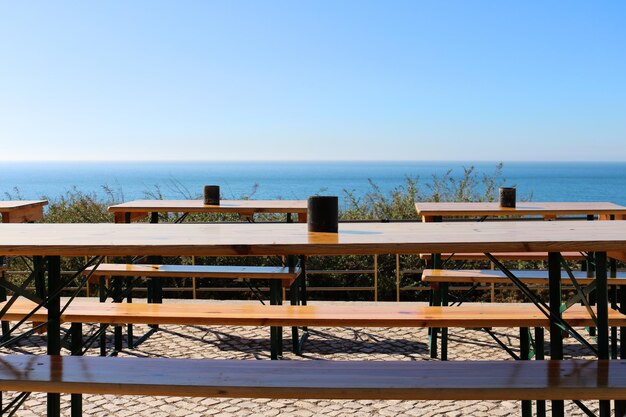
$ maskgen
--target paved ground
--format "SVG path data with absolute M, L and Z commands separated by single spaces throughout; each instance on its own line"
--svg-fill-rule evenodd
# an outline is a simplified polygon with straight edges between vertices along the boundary
M 146 417 L 187 416 L 191 417 L 210 416 L 226 417 L 237 416 L 332 416 L 507 416 L 519 415 L 519 403 L 508 401 L 456 401 L 344 401 L 310 400 L 231 399 L 209 398 L 121 397 L 89 395 L 84 397 L 84 416 L 127 416 Z M 269 329 L 252 327 L 200 326 L 162 326 L 161 330 L 136 349 L 123 351 L 122 355 L 127 356 L 269 360 Z M 429 360 L 426 329 L 354 328 L 316 328 L 311 330 L 304 355 L 299 357 L 287 351 L 284 357 L 289 360 Z M 511 359 L 485 332 L 455 328 L 450 330 L 449 360 Z M 16 416 L 45 416 L 45 394 L 32 394 L 16 414 Z M 0 352 L 45 353 L 45 337 L 34 336 L 17 346 Z M 517 351 L 519 343 L 518 329 L 497 330 L 502 340 Z M 570 338 L 565 340 L 566 356 L 584 357 L 588 353 Z M 566 416 L 584 416 L 572 402 L 566 402 Z M 69 416 L 69 396 L 62 396 L 63 414 Z M 291 346 L 290 331 L 285 330 L 285 347 Z M 5 407 L 15 395 L 6 392 L 3 400 Z M 597 402 L 586 402 L 587 406 L 597 412 Z M 134 333 L 140 335 L 146 328 L 140 326 Z M 90 354 L 99 354 L 95 345 Z

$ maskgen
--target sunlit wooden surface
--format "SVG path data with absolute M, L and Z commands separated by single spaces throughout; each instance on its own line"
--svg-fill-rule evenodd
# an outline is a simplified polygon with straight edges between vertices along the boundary
M 18 200 L 16 201 L 0 201 L 0 215 L 1 213 L 3 223 L 19 223 L 37 221 L 43 219 L 43 207 L 49 203 L 45 200 Z
M 515 216 L 535 216 L 550 217 L 572 215 L 615 215 L 617 219 L 624 219 L 626 215 L 626 207 L 608 202 L 517 202 L 515 208 L 501 208 L 498 202 L 419 202 L 415 204 L 418 215 L 426 221 L 430 221 L 435 216 Z
M 338 234 L 308 232 L 305 224 L 296 223 L 250 224 L 0 224 L 0 255 L 49 255 L 72 256 L 101 255 L 191 255 L 204 256 L 281 255 L 319 255 L 445 252 L 479 252 L 602 251 L 626 252 L 626 222 L 588 221 L 561 221 L 557 222 L 409 223 L 340 223 Z
M 564 361 L 287 361 L 196 360 L 192 359 L 138 358 L 119 357 L 6 355 L 0 358 L 0 383 L 5 391 L 133 395 L 195 396 L 199 397 L 324 398 L 342 399 L 457 400 L 626 399 L 626 360 L 601 361 L 578 360 Z
M 549 320 L 532 303 L 502 304 L 466 304 L 456 307 L 435 307 L 405 303 L 386 303 L 373 306 L 356 303 L 297 306 L 286 305 L 276 306 L 253 304 L 187 303 L 148 304 L 144 303 L 100 303 L 78 299 L 73 301 L 62 315 L 62 322 L 125 324 L 154 324 L 270 326 L 365 327 L 458 327 L 471 328 L 494 327 L 549 327 Z M 591 326 L 595 324 L 584 306 L 573 306 L 562 315 L 573 326 Z M 19 320 L 35 306 L 31 301 L 18 300 L 7 312 L 3 320 Z M 615 326 L 626 326 L 626 316 L 610 308 L 608 321 Z M 31 320 L 45 321 L 46 311 L 41 309 Z M 0 302 L 0 309 L 6 304 Z
M 118 223 L 124 223 L 126 213 L 130 213 L 133 221 L 143 218 L 151 212 L 171 212 L 192 213 L 196 212 L 211 213 L 233 213 L 248 217 L 258 213 L 287 213 L 298 214 L 298 220 L 301 222 L 306 221 L 307 207 L 307 200 L 222 200 L 219 205 L 205 205 L 202 200 L 135 200 L 108 207 L 108 210 L 115 214 L 115 221 Z
M 498 270 L 455 270 L 425 269 L 422 274 L 421 282 L 434 283 L 440 282 L 449 283 L 501 283 L 512 284 L 511 280 Z M 530 270 L 513 270 L 511 271 L 518 279 L 527 284 L 548 285 L 549 280 L 547 271 Z M 575 271 L 573 273 L 579 285 L 588 285 L 596 279 L 585 276 L 586 272 Z M 607 278 L 608 285 L 626 285 L 626 275 L 620 272 L 617 278 Z M 562 272 L 563 285 L 571 284 L 570 279 L 566 273 Z

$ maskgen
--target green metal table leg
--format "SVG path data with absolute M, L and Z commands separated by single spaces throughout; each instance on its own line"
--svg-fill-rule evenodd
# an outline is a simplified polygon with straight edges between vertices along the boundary
M 82 323 L 72 323 L 70 328 L 71 336 L 71 356 L 81 356 L 83 343 L 82 336 Z M 82 417 L 82 394 L 71 394 L 71 417 Z
M 306 306 L 308 301 L 307 296 L 307 275 L 306 260 L 306 256 L 300 256 L 300 263 L 301 273 L 299 281 L 300 281 L 300 305 Z M 305 326 L 301 329 L 303 330 L 302 335 L 299 342 L 298 354 L 302 354 L 304 344 L 308 338 L 309 334 L 308 327 Z
M 431 294 L 431 306 L 441 306 L 444 299 L 444 292 L 447 292 L 447 285 L 443 283 L 439 283 L 433 290 Z M 436 328 L 431 328 L 430 333 L 430 338 L 429 342 L 430 346 L 430 358 L 437 358 L 438 355 L 437 340 L 440 329 Z M 441 255 L 437 253 L 433 253 L 431 256 L 432 265 L 433 269 L 439 269 L 441 266 Z M 443 350 L 444 341 L 443 337 L 444 333 L 444 329 L 441 329 L 442 335 L 442 348 Z M 447 337 L 447 328 L 446 330 L 446 339 Z
M 59 292 L 62 284 L 61 279 L 61 265 L 59 256 L 50 256 L 47 258 L 48 268 L 48 293 L 50 297 L 46 306 L 48 311 L 48 316 L 47 333 L 48 337 L 47 344 L 47 355 L 59 355 L 61 348 L 60 325 L 60 297 Z M 60 394 L 52 393 L 47 393 L 47 417 L 60 417 Z
M 43 257 L 39 256 L 33 256 L 33 266 L 35 277 L 35 291 L 37 296 L 42 300 L 46 298 L 46 286 L 45 277 L 44 262 Z
M 523 326 L 520 330 L 520 360 L 529 360 L 531 351 L 530 346 L 530 339 L 529 328 Z M 521 401 L 521 411 L 522 417 L 532 417 L 532 401 L 526 400 Z
M 609 343 L 608 302 L 607 269 L 607 259 L 606 252 L 596 252 L 595 256 L 596 264 L 596 282 L 597 304 L 597 329 L 598 359 L 609 359 Z M 609 417 L 611 413 L 611 406 L 610 401 L 600 401 L 600 417 Z
M 290 287 L 290 304 L 295 306 L 300 304 L 300 295 L 298 289 L 300 285 L 300 280 L 303 276 L 299 276 L 292 284 Z M 299 353 L 299 332 L 298 327 L 294 326 L 292 328 L 292 351 L 295 355 Z M 296 260 L 295 256 L 289 255 L 287 258 L 287 265 L 290 271 L 295 268 Z M 293 223 L 292 213 L 287 213 L 286 220 L 287 223 Z
M 589 252 L 587 256 L 587 277 L 591 278 L 594 277 L 595 269 L 595 255 L 593 252 Z M 593 292 L 589 294 L 588 299 L 590 306 L 596 306 L 596 294 L 597 293 Z M 596 328 L 592 326 L 588 328 L 588 332 L 590 336 L 596 336 Z
M 117 303 L 123 301 L 121 300 L 122 292 L 122 277 L 112 277 L 113 294 L 112 292 L 113 301 Z M 120 352 L 123 348 L 122 325 L 114 325 L 114 347 L 115 351 Z
M 549 252 L 548 257 L 548 265 L 549 287 L 550 314 L 555 317 L 561 317 L 561 305 L 562 301 L 561 288 L 561 275 L 560 254 L 557 252 Z M 562 329 L 553 321 L 550 322 L 550 355 L 552 360 L 559 360 L 563 359 L 563 350 Z M 564 401 L 560 400 L 552 400 L 552 417 L 564 417 Z
M 270 328 L 271 350 L 271 359 L 274 360 L 279 359 L 282 355 L 282 327 L 277 326 L 273 326 Z M 269 287 L 270 285 L 270 305 L 282 305 L 282 294 L 280 282 L 279 280 L 270 280 Z
M 619 347 L 620 359 L 626 359 L 626 327 L 620 327 L 619 332 L 619 338 L 620 340 Z M 626 401 L 616 401 L 615 404 L 616 413 L 615 413 L 617 417 L 621 417 L 626 416 Z M 626 286 L 619 286 L 619 303 L 622 310 L 626 308 Z
M 129 349 L 133 349 L 134 348 L 134 344 L 133 325 L 128 323 L 127 328 L 127 344 Z M 132 288 L 133 284 L 132 279 L 131 277 L 126 277 L 126 287 L 128 291 L 126 302 L 130 304 L 131 302 L 132 304 Z
M 7 321 L 1 321 L 2 336 L 4 337 L 8 335 L 10 330 L 10 323 Z M 4 287 L 0 286 L 0 302 L 2 302 L 6 301 L 7 297 L 6 290 Z M 0 280 L 4 281 L 5 279 L 6 281 L 6 275 L 4 271 L 3 270 L 0 274 Z M 4 257 L 0 257 L 0 267 L 4 265 Z M 0 408 L 1 410 L 1 406 L 0 404 Z
M 300 284 L 299 280 L 303 277 L 300 276 L 291 284 L 289 292 L 290 298 L 290 305 L 296 306 L 300 304 L 299 289 Z M 299 353 L 299 331 L 298 327 L 294 326 L 292 328 L 292 351 L 295 355 Z
M 610 327 L 610 359 L 618 359 L 618 331 L 617 327 Z M 618 311 L 618 303 L 617 286 L 610 286 L 610 300 L 611 308 Z
M 441 361 L 447 361 L 448 359 L 447 355 L 448 351 L 448 328 L 441 328 Z M 449 286 L 448 283 L 441 283 L 440 287 L 441 295 L 441 306 L 448 306 L 448 290 Z
M 535 330 L 535 360 L 545 360 L 544 345 L 544 327 L 536 327 Z M 536 402 L 537 417 L 546 417 L 546 403 L 543 399 Z
M 106 328 L 109 326 L 106 324 L 99 324 L 101 334 L 100 335 L 100 356 L 106 356 Z M 99 279 L 99 300 L 102 304 L 106 301 L 106 293 L 107 289 L 105 284 L 106 282 L 105 278 L 101 276 Z

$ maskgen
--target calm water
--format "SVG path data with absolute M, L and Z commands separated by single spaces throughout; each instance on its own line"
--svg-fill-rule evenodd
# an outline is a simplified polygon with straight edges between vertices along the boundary
M 464 167 L 475 166 L 478 172 L 494 174 L 496 162 L 246 162 L 82 162 L 78 163 L 44 162 L 0 162 L 0 199 L 17 196 L 13 188 L 17 187 L 22 198 L 31 199 L 45 197 L 53 199 L 75 187 L 81 191 L 104 195 L 103 186 L 112 187 L 117 197 L 126 201 L 146 197 L 146 192 L 154 192 L 158 187 L 165 198 L 181 198 L 200 195 L 203 184 L 220 184 L 224 198 L 237 198 L 251 194 L 256 189 L 252 199 L 303 199 L 313 194 L 320 193 L 344 196 L 344 190 L 354 191 L 358 196 L 370 190 L 369 178 L 385 192 L 403 184 L 406 177 L 418 177 L 423 184 L 429 183 L 433 174 L 440 175 L 451 169 L 453 175 L 461 175 Z M 520 196 L 532 194 L 533 201 L 608 201 L 626 205 L 626 162 L 588 163 L 572 162 L 562 163 L 544 163 L 511 162 L 504 164 L 503 175 L 507 185 L 516 185 Z

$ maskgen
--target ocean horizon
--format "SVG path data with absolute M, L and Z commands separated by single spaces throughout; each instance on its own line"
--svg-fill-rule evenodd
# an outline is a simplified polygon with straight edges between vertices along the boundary
M 0 190 L 3 199 L 14 198 L 32 199 L 45 198 L 53 200 L 75 189 L 84 193 L 91 193 L 106 199 L 108 189 L 121 201 L 148 198 L 157 194 L 169 199 L 199 198 L 204 184 L 220 185 L 224 199 L 248 197 L 258 199 L 303 199 L 316 194 L 338 195 L 341 199 L 348 192 L 360 197 L 372 190 L 372 182 L 383 194 L 406 184 L 406 178 L 417 179 L 421 187 L 428 187 L 434 175 L 440 177 L 450 170 L 453 178 L 462 177 L 465 168 L 473 167 L 478 175 L 493 175 L 499 162 L 480 161 L 234 161 L 30 161 L 26 162 L 0 162 Z M 542 162 L 504 162 L 501 177 L 504 186 L 517 186 L 519 197 L 539 201 L 608 201 L 626 206 L 626 162 Z

